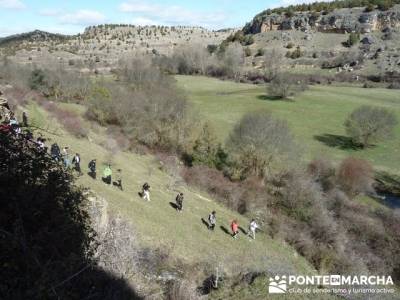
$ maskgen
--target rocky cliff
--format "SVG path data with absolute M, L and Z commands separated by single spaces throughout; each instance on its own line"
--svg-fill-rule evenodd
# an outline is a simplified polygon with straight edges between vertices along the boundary
M 294 30 L 309 31 L 311 30 L 324 32 L 343 33 L 354 32 L 367 33 L 389 27 L 393 28 L 400 27 L 400 5 L 396 5 L 389 10 L 385 11 L 374 10 L 370 12 L 366 12 L 365 8 L 338 9 L 328 13 L 321 13 L 308 11 L 306 12 L 296 12 L 290 17 L 286 15 L 274 13 L 269 14 L 265 13 L 261 13 L 254 18 L 252 22 L 248 23 L 243 30 L 245 34 L 253 34 L 277 30 Z

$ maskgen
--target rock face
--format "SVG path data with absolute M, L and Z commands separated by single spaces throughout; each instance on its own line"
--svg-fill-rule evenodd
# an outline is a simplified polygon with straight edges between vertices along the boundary
M 400 27 L 400 5 L 396 5 L 388 11 L 380 11 L 376 10 L 366 13 L 364 8 L 338 9 L 326 14 L 321 14 L 314 12 L 298 12 L 290 17 L 273 13 L 269 15 L 263 13 L 256 16 L 251 23 L 247 24 L 243 30 L 245 34 L 253 34 L 277 30 L 298 30 L 305 31 L 314 30 L 323 32 L 342 33 L 356 32 L 367 33 L 388 27 L 393 28 Z

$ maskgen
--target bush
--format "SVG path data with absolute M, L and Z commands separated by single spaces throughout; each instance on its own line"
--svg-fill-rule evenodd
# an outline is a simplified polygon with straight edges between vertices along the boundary
M 248 57 L 252 55 L 252 52 L 250 48 L 248 47 L 246 47 L 244 51 L 246 57 Z
M 40 90 L 45 87 L 46 87 L 46 75 L 44 71 L 40 69 L 36 69 L 32 71 L 29 80 L 29 87 L 33 90 Z
M 374 10 L 375 10 L 375 5 L 371 3 L 369 3 L 365 8 L 365 12 L 370 12 Z
M 317 159 L 312 161 L 311 161 L 308 166 L 308 171 L 309 173 L 316 182 L 319 183 L 324 191 L 328 191 L 332 189 L 334 187 L 335 183 L 335 169 L 331 162 L 325 159 Z
M 293 78 L 286 74 L 277 74 L 275 78 L 271 80 L 267 87 L 267 94 L 272 97 L 280 99 L 285 99 L 293 96 L 300 92 L 304 91 L 306 88 L 305 84 L 295 82 Z
M 360 34 L 358 33 L 350 33 L 350 34 L 346 42 L 344 42 L 344 45 L 347 47 L 351 47 L 357 44 L 358 42 L 359 44 L 360 38 Z
M 373 188 L 374 179 L 373 178 L 373 170 L 371 166 L 367 161 L 351 157 L 344 160 L 339 167 L 337 175 L 337 179 L 342 188 L 350 198 L 354 198 L 357 195 L 361 193 L 373 193 L 374 189 Z
M 265 49 L 261 48 L 260 47 L 257 51 L 256 56 L 264 56 L 265 54 Z
M 286 54 L 287 59 L 288 58 L 295 59 L 301 58 L 299 57 L 303 56 L 303 52 L 301 51 L 300 46 L 296 46 L 298 47 L 293 51 L 292 52 L 288 51 Z
M 361 106 L 352 112 L 345 122 L 346 131 L 349 136 L 353 139 L 354 143 L 361 145 L 363 147 L 367 147 L 371 145 L 371 143 L 387 139 L 392 136 L 393 130 L 397 124 L 397 120 L 395 114 L 387 109 L 369 106 Z
M 287 44 L 286 47 L 287 49 L 291 49 L 295 46 L 294 43 L 291 42 Z

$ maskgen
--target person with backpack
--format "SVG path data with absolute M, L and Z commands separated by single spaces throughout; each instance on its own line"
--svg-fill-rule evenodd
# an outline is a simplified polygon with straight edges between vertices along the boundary
M 64 147 L 62 151 L 62 156 L 64 167 L 69 168 L 71 163 L 69 157 L 69 149 L 68 147 Z
M 237 220 L 233 220 L 231 224 L 232 236 L 235 239 L 237 239 L 237 237 L 239 233 L 239 228 L 238 230 L 239 226 Z
M 258 225 L 255 220 L 256 219 L 252 219 L 249 226 L 248 236 L 250 236 L 254 241 L 255 237 L 255 233 L 258 228 Z
M 122 171 L 121 169 L 117 169 L 116 178 L 116 180 L 114 184 L 116 186 L 122 191 L 123 191 L 122 182 Z
M 58 162 L 60 161 L 61 155 L 60 149 L 57 143 L 53 143 L 51 146 L 50 151 L 51 158 Z
M 182 212 L 183 206 L 183 204 L 184 196 L 182 192 L 180 192 L 176 197 L 176 209 L 178 212 Z
M 112 171 L 111 166 L 109 163 L 105 168 L 103 172 L 103 180 L 106 184 L 110 185 L 112 181 Z
M 150 186 L 146 181 L 142 187 L 142 198 L 147 201 L 150 202 Z
M 89 176 L 93 178 L 94 179 L 96 179 L 96 159 L 94 159 L 90 161 L 88 165 L 89 172 Z
M 24 127 L 28 127 L 28 117 L 26 111 L 23 111 L 22 116 L 22 123 Z
M 74 169 L 80 174 L 78 175 L 82 175 L 80 164 L 81 160 L 80 155 L 77 153 L 76 153 L 72 160 L 73 165 L 74 163 Z
M 214 231 L 214 230 L 216 223 L 216 213 L 217 212 L 213 211 L 209 214 L 208 219 L 209 224 L 208 228 L 209 230 Z

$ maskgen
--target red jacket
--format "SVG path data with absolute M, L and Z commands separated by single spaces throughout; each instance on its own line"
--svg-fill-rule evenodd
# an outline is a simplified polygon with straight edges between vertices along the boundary
M 239 227 L 238 223 L 232 222 L 231 224 L 231 228 L 232 232 L 234 232 L 238 231 L 238 225 Z

